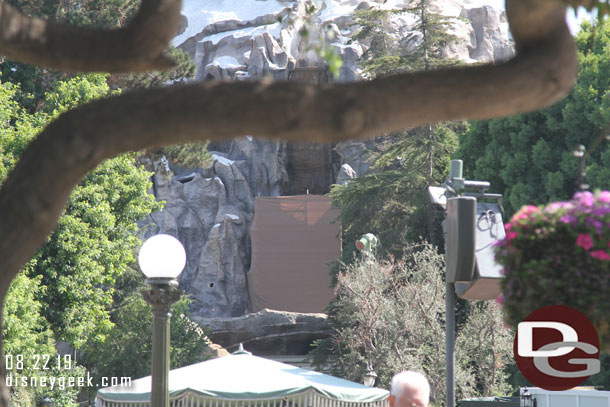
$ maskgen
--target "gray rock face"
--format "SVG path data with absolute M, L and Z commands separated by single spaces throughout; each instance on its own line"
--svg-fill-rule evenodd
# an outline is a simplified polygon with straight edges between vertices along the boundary
M 305 193 L 326 193 L 331 182 L 344 182 L 370 172 L 370 142 L 355 141 L 339 143 L 335 146 L 311 145 L 262 140 L 244 136 L 228 142 L 215 145 L 215 162 L 208 168 L 171 172 L 167 164 L 157 163 L 153 191 L 158 199 L 167 201 L 164 211 L 153 214 L 141 224 L 143 238 L 159 232 L 176 236 L 185 244 L 188 265 L 180 278 L 180 287 L 193 297 L 192 314 L 197 317 L 216 318 L 243 316 L 247 311 L 248 299 L 246 277 L 250 264 L 249 228 L 253 219 L 255 197 Z M 359 61 L 369 45 L 350 39 L 355 29 L 352 14 L 354 10 L 380 7 L 391 9 L 410 6 L 412 0 L 363 1 L 359 0 L 326 0 L 306 22 L 305 0 L 185 0 L 180 32 L 172 44 L 187 51 L 197 64 L 196 80 L 250 80 L 268 76 L 281 80 L 297 80 L 315 84 L 333 81 L 360 81 Z M 489 6 L 472 5 L 468 0 L 433 0 L 433 10 L 455 19 L 453 31 L 460 39 L 447 48 L 447 56 L 469 62 L 498 61 L 511 56 L 513 52 L 504 13 Z M 403 13 L 392 17 L 386 30 L 407 46 L 421 40 L 421 33 L 413 30 L 414 16 Z M 338 78 L 332 78 L 315 48 L 323 44 L 336 50 L 343 62 Z M 303 318 L 283 315 L 249 320 L 250 325 L 298 325 Z M 266 333 L 254 334 L 256 326 L 242 331 L 269 339 Z M 306 39 L 298 33 L 304 26 L 310 31 Z M 231 339 L 228 347 L 240 341 Z
M 489 6 L 482 6 L 473 8 L 465 8 L 461 11 L 460 16 L 468 19 L 472 26 L 474 34 L 474 39 L 473 43 L 476 45 L 470 52 L 471 58 L 480 61 L 490 61 L 497 62 L 508 59 L 514 55 L 514 46 L 511 40 L 506 41 L 509 36 L 507 29 L 506 14 L 495 9 Z
M 165 233 L 178 237 L 185 247 L 187 255 L 187 264 L 179 279 L 181 289 L 192 296 L 191 312 L 195 315 L 209 317 L 227 317 L 244 315 L 247 311 L 248 301 L 246 275 L 250 265 L 250 247 L 249 230 L 254 214 L 254 197 L 259 195 L 268 196 L 278 196 L 287 178 L 284 161 L 285 146 L 283 142 L 259 140 L 248 136 L 235 139 L 229 144 L 226 152 L 213 152 L 214 162 L 206 169 L 182 170 L 175 175 L 166 163 L 158 162 L 154 164 L 153 191 L 157 199 L 166 201 L 164 209 L 149 216 L 140 226 L 143 239 L 157 233 Z
M 288 181 L 288 176 L 286 170 L 286 143 L 275 140 L 266 140 L 256 139 L 250 136 L 236 138 L 232 141 L 226 154 L 229 159 L 234 160 L 236 165 L 248 182 L 250 190 L 254 196 L 280 196 L 282 185 Z
M 334 151 L 340 156 L 342 165 L 348 165 L 356 174 L 356 176 L 362 176 L 368 174 L 370 171 L 371 164 L 370 159 L 371 153 L 367 143 L 360 141 L 343 141 L 336 144 Z
M 311 349 L 311 345 L 314 340 L 330 336 L 331 331 L 327 323 L 326 314 L 309 314 L 274 311 L 265 309 L 256 313 L 234 318 L 192 318 L 210 331 L 208 337 L 214 342 L 231 351 L 235 350 L 241 342 L 245 349 L 259 356 L 282 354 L 287 355 L 306 355 Z
M 186 0 L 183 9 L 183 19 L 180 33 L 173 41 L 173 45 L 188 51 L 197 64 L 197 79 L 211 79 L 258 78 L 265 76 L 286 80 L 297 66 L 320 66 L 325 64 L 316 51 L 322 44 L 335 50 L 343 62 L 339 76 L 333 80 L 352 81 L 361 79 L 358 61 L 370 44 L 361 43 L 351 38 L 356 29 L 352 15 L 354 11 L 376 7 L 387 9 L 410 8 L 416 0 L 387 0 L 382 2 L 351 0 L 323 0 L 312 16 L 307 16 L 305 0 L 224 0 L 221 4 L 214 0 Z M 504 11 L 497 10 L 490 6 L 471 4 L 470 0 L 432 0 L 431 11 L 452 18 L 452 32 L 458 39 L 446 49 L 447 57 L 467 62 L 497 62 L 513 55 L 513 45 L 509 35 Z M 422 39 L 422 34 L 412 28 L 417 21 L 417 17 L 409 13 L 393 15 L 385 30 L 408 48 Z M 308 35 L 305 39 L 299 33 L 302 28 L 307 28 Z

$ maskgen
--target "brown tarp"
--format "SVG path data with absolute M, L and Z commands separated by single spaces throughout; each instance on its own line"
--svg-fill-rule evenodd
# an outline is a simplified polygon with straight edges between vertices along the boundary
M 325 196 L 309 195 L 275 197 L 258 197 L 255 201 L 255 216 L 250 232 L 252 247 L 252 257 L 251 268 L 248 274 L 248 282 L 250 298 L 250 312 L 256 312 L 266 308 L 284 311 L 312 313 L 322 312 L 332 299 L 331 278 L 329 272 L 329 263 L 337 260 L 340 254 L 340 225 L 337 218 L 339 214 L 338 210 L 331 208 L 331 199 Z

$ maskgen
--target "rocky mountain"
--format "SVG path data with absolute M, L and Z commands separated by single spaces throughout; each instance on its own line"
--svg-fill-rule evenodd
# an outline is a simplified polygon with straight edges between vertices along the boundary
M 157 233 L 168 233 L 178 237 L 186 246 L 187 266 L 180 278 L 180 287 L 193 297 L 192 313 L 199 318 L 241 317 L 247 313 L 247 274 L 250 263 L 249 228 L 254 217 L 254 197 L 327 193 L 331 184 L 366 174 L 370 164 L 366 162 L 371 142 L 344 142 L 332 146 L 328 145 L 258 140 L 246 135 L 230 142 L 210 144 L 214 157 L 214 163 L 207 168 L 180 169 L 163 160 L 155 163 L 154 190 L 156 197 L 167 202 L 164 210 L 153 214 L 141 224 L 142 238 Z M 252 80 L 267 76 L 280 80 L 299 80 L 314 83 L 361 80 L 358 62 L 368 45 L 351 39 L 354 29 L 352 14 L 355 10 L 376 7 L 387 9 L 409 7 L 409 0 L 328 0 L 312 2 L 303 0 L 184 0 L 182 28 L 172 44 L 187 51 L 197 64 L 196 80 Z M 498 62 L 511 56 L 513 52 L 504 12 L 472 0 L 433 0 L 434 11 L 454 18 L 453 33 L 459 38 L 446 49 L 446 56 L 468 62 Z M 392 18 L 388 31 L 398 38 L 419 38 L 422 34 L 412 29 L 415 17 L 405 12 Z M 333 47 L 344 62 L 337 78 L 329 74 L 325 62 L 315 50 L 321 45 Z M 298 34 L 304 27 L 309 31 L 306 38 Z M 315 12 L 308 14 L 311 4 L 316 4 Z
M 372 8 L 397 9 L 413 7 L 417 0 L 319 0 L 314 2 L 299 0 L 186 0 L 183 9 L 183 23 L 179 34 L 173 41 L 173 45 L 187 51 L 197 64 L 196 78 L 200 80 L 221 79 L 245 80 L 266 75 L 278 79 L 292 79 L 299 68 L 324 66 L 324 62 L 315 51 L 321 41 L 328 41 L 343 61 L 338 81 L 352 81 L 361 79 L 357 63 L 368 45 L 352 40 L 352 36 L 357 29 L 352 18 L 353 11 Z M 469 62 L 501 61 L 511 56 L 513 51 L 508 32 L 505 13 L 490 6 L 462 0 L 432 0 L 431 11 L 452 18 L 453 33 L 458 38 L 447 50 L 447 57 Z M 410 13 L 394 15 L 387 30 L 398 39 L 410 38 L 417 41 L 423 35 L 411 28 L 416 20 L 416 16 Z M 304 26 L 309 33 L 306 38 L 298 34 Z M 317 8 L 312 15 L 306 14 L 312 4 Z

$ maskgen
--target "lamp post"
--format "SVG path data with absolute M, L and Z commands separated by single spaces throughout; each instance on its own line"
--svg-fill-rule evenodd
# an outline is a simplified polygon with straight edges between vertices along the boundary
M 369 367 L 366 373 L 364 374 L 363 379 L 363 383 L 365 386 L 372 387 L 374 386 L 377 376 L 377 375 L 373 369 Z
M 486 181 L 467 180 L 463 178 L 463 160 L 451 160 L 450 166 L 449 179 L 439 187 L 429 186 L 429 191 L 431 202 L 442 207 L 446 213 L 443 229 L 445 234 L 446 270 L 445 322 L 446 345 L 446 407 L 455 407 L 455 335 L 456 325 L 455 320 L 456 294 L 469 299 L 489 299 L 494 292 L 493 283 L 501 278 L 501 268 L 496 266 L 493 260 L 493 252 L 490 253 L 492 242 L 502 237 L 503 233 L 492 232 L 492 225 L 501 225 L 502 211 L 501 205 L 502 195 L 489 193 L 490 183 Z M 496 204 L 487 203 L 482 200 L 496 200 Z
M 163 234 L 158 234 L 145 241 L 140 250 L 138 260 L 141 270 L 147 278 L 150 289 L 141 292 L 145 300 L 151 304 L 153 316 L 152 331 L 152 375 L 150 407 L 169 407 L 169 388 L 168 384 L 169 368 L 170 322 L 170 306 L 180 298 L 181 291 L 177 289 L 177 283 L 176 279 L 183 269 L 186 263 L 186 256 L 183 246 L 178 240 L 171 236 Z
M 520 407 L 537 407 L 537 400 L 530 394 L 528 389 L 526 388 L 525 388 L 521 396 L 520 401 Z

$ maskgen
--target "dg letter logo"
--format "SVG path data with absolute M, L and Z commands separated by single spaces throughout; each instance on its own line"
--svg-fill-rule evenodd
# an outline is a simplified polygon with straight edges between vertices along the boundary
M 596 330 L 584 314 L 572 308 L 564 306 L 548 306 L 539 309 L 530 314 L 523 322 L 519 323 L 513 346 L 517 365 L 525 377 L 534 385 L 547 390 L 566 390 L 577 386 L 583 382 L 590 376 L 600 372 L 599 351 L 599 341 Z

